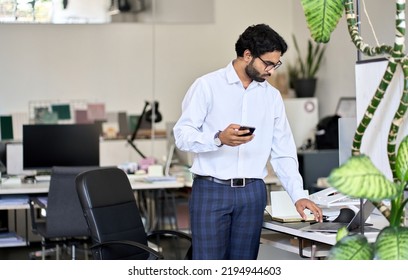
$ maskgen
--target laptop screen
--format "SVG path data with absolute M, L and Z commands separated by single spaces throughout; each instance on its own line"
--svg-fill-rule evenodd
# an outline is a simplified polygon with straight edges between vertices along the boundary
M 375 207 L 369 200 L 366 200 L 363 205 L 363 208 L 359 210 L 347 226 L 348 230 L 352 230 L 358 228 L 365 223 L 371 214 Z M 363 215 L 362 218 L 361 220 L 361 215 Z

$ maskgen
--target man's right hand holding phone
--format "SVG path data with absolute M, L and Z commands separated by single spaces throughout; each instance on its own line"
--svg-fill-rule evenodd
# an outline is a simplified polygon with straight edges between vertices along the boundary
M 242 144 L 244 144 L 252 140 L 253 139 L 255 135 L 253 133 L 255 129 L 256 128 L 246 126 L 242 126 L 238 124 L 230 124 L 229 126 L 222 131 L 219 135 L 220 141 L 221 139 L 222 144 L 230 146 L 238 146 Z

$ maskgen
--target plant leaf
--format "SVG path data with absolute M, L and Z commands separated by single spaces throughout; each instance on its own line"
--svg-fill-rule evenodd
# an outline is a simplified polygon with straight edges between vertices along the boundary
M 400 192 L 398 185 L 391 181 L 379 170 L 373 164 L 368 156 L 364 155 L 351 157 L 347 162 L 338 168 L 334 169 L 330 174 L 328 180 L 329 184 L 345 195 L 357 198 L 366 198 L 373 201 L 379 201 L 385 199 L 391 199 L 396 197 Z
M 328 259 L 333 260 L 372 260 L 374 256 L 374 250 L 373 245 L 369 243 L 364 235 L 355 234 L 357 235 L 346 236 L 336 243 L 331 249 L 328 256 Z
M 326 43 L 330 40 L 330 36 L 333 31 L 336 27 L 339 21 L 342 16 L 344 8 L 343 5 L 343 0 L 301 0 L 308 27 L 311 33 L 311 37 L 316 41 L 314 42 Z
M 377 238 L 375 245 L 375 258 L 383 260 L 408 260 L 408 227 L 385 227 L 380 233 Z
M 306 70 L 306 66 L 303 62 L 302 56 L 296 38 L 294 34 L 292 34 L 292 36 L 295 48 L 298 55 L 297 60 L 299 64 L 299 70 L 300 70 L 298 74 L 301 73 L 303 76 Z
M 349 230 L 348 232 L 347 227 L 343 227 L 341 228 L 337 231 L 336 238 L 336 242 L 340 241 L 343 238 L 349 234 Z
M 398 150 L 396 161 L 396 174 L 398 178 L 402 181 L 408 181 L 408 136 L 405 136 L 403 140 L 402 140 L 398 149 Z

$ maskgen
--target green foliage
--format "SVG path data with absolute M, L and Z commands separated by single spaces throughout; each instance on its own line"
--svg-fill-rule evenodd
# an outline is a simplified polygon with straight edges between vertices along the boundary
M 367 155 L 353 156 L 341 166 L 333 170 L 329 176 L 328 181 L 331 185 L 342 193 L 352 197 L 361 198 L 366 198 L 372 201 L 379 201 L 387 199 L 393 199 L 390 222 L 391 226 L 398 226 L 404 213 L 403 209 L 408 200 L 403 198 L 404 187 L 408 184 L 408 135 L 402 139 L 399 147 L 396 160 L 396 172 L 401 182 L 397 183 L 389 180 L 371 161 Z
M 404 227 L 385 227 L 381 232 L 377 238 L 375 245 L 375 259 L 388 260 L 404 260 L 408 259 L 408 228 Z
M 287 66 L 288 71 L 289 83 L 290 88 L 294 89 L 294 82 L 299 76 L 299 69 L 296 64 L 294 65 L 293 65 L 290 63 L 288 63 Z
M 357 198 L 367 198 L 373 201 L 379 201 L 385 199 L 394 198 L 401 193 L 400 187 L 392 181 L 388 180 L 384 174 L 374 166 L 369 157 L 365 155 L 351 157 L 345 164 L 335 169 L 330 174 L 328 179 L 329 183 L 342 193 Z
M 408 136 L 406 136 L 400 144 L 397 154 L 395 158 L 396 135 L 407 111 L 407 101 L 408 84 L 404 83 L 404 89 L 400 104 L 392 122 L 388 137 L 387 155 L 393 176 L 392 180 L 388 179 L 381 171 L 377 169 L 368 156 L 361 154 L 360 150 L 363 136 L 373 117 L 374 113 L 387 89 L 389 83 L 381 83 L 360 124 L 357 128 L 352 148 L 354 156 L 347 161 L 344 165 L 332 171 L 329 177 L 329 183 L 339 191 L 352 197 L 364 198 L 381 203 L 385 200 L 391 201 L 390 214 L 386 216 L 391 225 L 383 229 L 378 236 L 374 245 L 370 244 L 363 235 L 350 235 L 342 229 L 337 236 L 337 243 L 330 252 L 329 259 L 383 259 L 387 260 L 408 259 L 408 228 L 401 225 L 404 212 L 403 210 L 408 200 L 404 198 L 404 191 L 408 183 Z M 369 56 L 387 53 L 395 59 L 389 61 L 387 68 L 392 70 L 384 73 L 385 80 L 389 82 L 393 77 L 397 63 L 402 66 L 405 81 L 408 77 L 407 61 L 398 62 L 405 46 L 403 41 L 398 38 L 405 36 L 405 1 L 396 1 L 396 43 L 393 47 L 385 45 L 371 47 L 365 43 L 360 34 L 354 10 L 354 4 L 352 0 L 301 0 L 308 27 L 315 42 L 326 43 L 330 40 L 331 33 L 335 29 L 344 10 L 346 14 L 348 29 L 352 41 L 358 50 Z
M 330 36 L 332 32 L 336 27 L 342 15 L 344 9 L 343 4 L 344 0 L 300 0 L 303 7 L 306 19 L 311 35 L 315 42 L 326 43 L 330 40 Z
M 373 259 L 374 255 L 374 246 L 368 242 L 364 235 L 352 235 L 341 239 L 331 249 L 329 254 L 328 259 L 333 260 L 331 259 L 342 260 L 369 260 Z
M 332 247 L 329 254 L 328 259 L 333 260 L 333 259 L 340 260 L 369 260 L 373 259 L 382 260 L 404 260 L 408 259 L 408 228 L 404 227 L 387 227 L 382 229 L 377 238 L 375 244 L 370 244 L 365 236 L 356 234 L 354 235 L 348 235 L 338 241 L 335 246 Z
M 378 236 L 374 246 L 369 243 L 364 235 L 347 235 L 344 231 L 339 231 L 337 237 L 337 242 L 330 252 L 329 259 L 372 259 L 393 260 L 408 259 L 408 228 L 400 226 L 400 222 L 403 215 L 403 209 L 408 200 L 403 198 L 404 187 L 408 182 L 407 178 L 408 160 L 408 135 L 406 135 L 400 144 L 396 160 L 397 172 L 401 181 L 400 185 L 389 180 L 374 166 L 369 157 L 364 155 L 351 157 L 347 162 L 338 168 L 332 171 L 329 177 L 329 182 L 334 188 L 347 195 L 360 198 L 367 198 L 373 201 L 396 198 L 392 202 L 390 226 L 382 229 Z
M 296 63 L 293 67 L 292 64 L 289 68 L 289 76 L 291 80 L 298 78 L 304 79 L 309 78 L 315 78 L 316 74 L 320 67 L 322 59 L 324 55 L 326 49 L 326 45 L 313 43 L 311 39 L 308 40 L 308 45 L 307 52 L 304 58 L 301 52 L 295 36 L 293 34 L 292 36 L 297 55 Z
M 408 141 L 402 141 L 398 149 L 398 156 L 396 160 L 396 172 L 397 176 L 400 181 L 408 181 Z

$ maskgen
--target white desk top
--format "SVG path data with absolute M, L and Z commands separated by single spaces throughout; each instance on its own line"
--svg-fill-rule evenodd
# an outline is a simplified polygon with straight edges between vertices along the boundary
M 336 244 L 336 234 L 330 233 L 314 232 L 310 232 L 299 230 L 307 225 L 307 222 L 299 223 L 286 223 L 276 222 L 269 219 L 269 216 L 267 216 L 262 226 L 266 229 L 294 236 L 327 244 L 332 245 Z M 377 213 L 373 213 L 370 218 L 367 222 L 372 223 L 375 228 L 381 229 L 387 225 L 386 219 L 382 215 Z M 374 242 L 379 232 L 365 232 L 365 236 L 366 236 L 369 242 Z
M 130 179 L 130 182 L 133 190 L 143 190 L 162 189 L 177 188 L 181 188 L 185 186 L 185 185 L 184 181 L 174 180 L 176 181 L 165 181 L 149 182 L 145 182 L 138 180 L 134 180 Z
M 26 183 L 6 184 L 4 183 L 0 184 L 0 195 L 7 195 L 26 194 L 47 193 L 48 193 L 49 187 L 49 182 L 42 182 L 40 183 L 30 184 Z
M 48 193 L 49 187 L 49 182 L 27 183 L 22 183 L 14 180 L 9 182 L 5 181 L 0 184 L 0 195 L 6 195 L 27 194 Z M 149 182 L 144 182 L 141 177 L 128 176 L 133 190 L 142 190 L 172 188 L 180 188 L 184 187 L 184 182 L 179 180 L 171 181 L 159 181 L 151 183 Z

